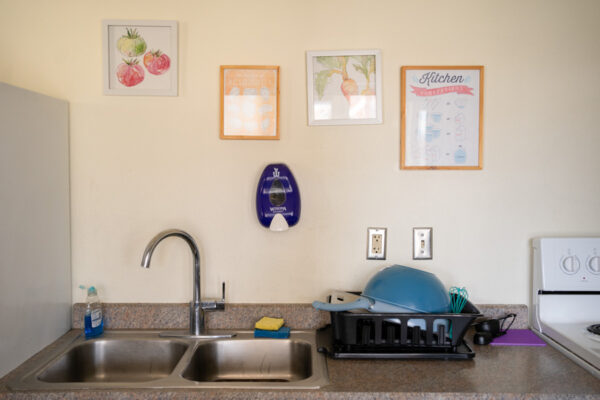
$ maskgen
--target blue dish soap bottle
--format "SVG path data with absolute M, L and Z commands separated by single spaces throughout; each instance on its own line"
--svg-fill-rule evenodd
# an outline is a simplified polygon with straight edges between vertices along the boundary
M 94 286 L 90 286 L 87 290 L 86 307 L 84 319 L 84 330 L 86 338 L 96 337 L 103 333 L 103 319 L 102 308 L 96 288 Z M 85 289 L 84 285 L 79 288 Z

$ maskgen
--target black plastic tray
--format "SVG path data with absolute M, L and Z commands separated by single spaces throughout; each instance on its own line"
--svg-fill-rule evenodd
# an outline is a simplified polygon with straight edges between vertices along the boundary
M 471 358 L 475 355 L 463 340 L 464 334 L 472 322 L 482 315 L 475 306 L 467 302 L 462 312 L 457 314 L 449 313 L 432 314 L 422 313 L 378 313 L 345 311 L 341 312 L 331 312 L 331 324 L 329 331 L 330 340 L 322 347 L 324 352 L 335 358 L 429 358 L 460 359 Z M 448 329 L 442 324 L 435 324 L 436 320 L 448 320 Z M 417 326 L 420 322 L 424 329 Z
M 451 360 L 467 360 L 475 357 L 475 353 L 463 340 L 457 347 L 450 349 L 428 348 L 419 348 L 397 347 L 392 349 L 388 348 L 374 347 L 353 347 L 349 352 L 347 347 L 331 344 L 331 325 L 328 325 L 317 332 L 320 338 L 318 341 L 318 351 L 327 355 L 335 359 L 428 359 Z

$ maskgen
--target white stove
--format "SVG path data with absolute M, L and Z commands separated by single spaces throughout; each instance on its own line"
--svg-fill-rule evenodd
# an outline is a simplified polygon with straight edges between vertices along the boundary
M 533 282 L 532 305 L 530 312 L 531 327 L 539 336 L 600 379 L 600 238 L 540 238 L 533 240 Z

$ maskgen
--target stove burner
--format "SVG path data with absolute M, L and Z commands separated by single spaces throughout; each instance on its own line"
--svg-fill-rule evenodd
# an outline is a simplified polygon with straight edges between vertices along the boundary
M 600 324 L 594 324 L 587 327 L 587 330 L 593 334 L 598 335 L 600 335 Z

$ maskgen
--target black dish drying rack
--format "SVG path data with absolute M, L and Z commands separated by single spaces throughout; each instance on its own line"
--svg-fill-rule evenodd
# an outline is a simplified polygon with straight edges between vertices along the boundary
M 466 331 L 474 320 L 482 315 L 476 307 L 467 301 L 461 313 L 442 313 L 438 314 L 422 313 L 377 313 L 348 311 L 331 312 L 331 324 L 319 331 L 319 351 L 327 354 L 333 358 L 380 358 L 403 359 L 470 359 L 476 355 L 463 340 Z M 424 325 L 424 330 L 418 325 Z M 446 320 L 446 324 L 440 322 Z

